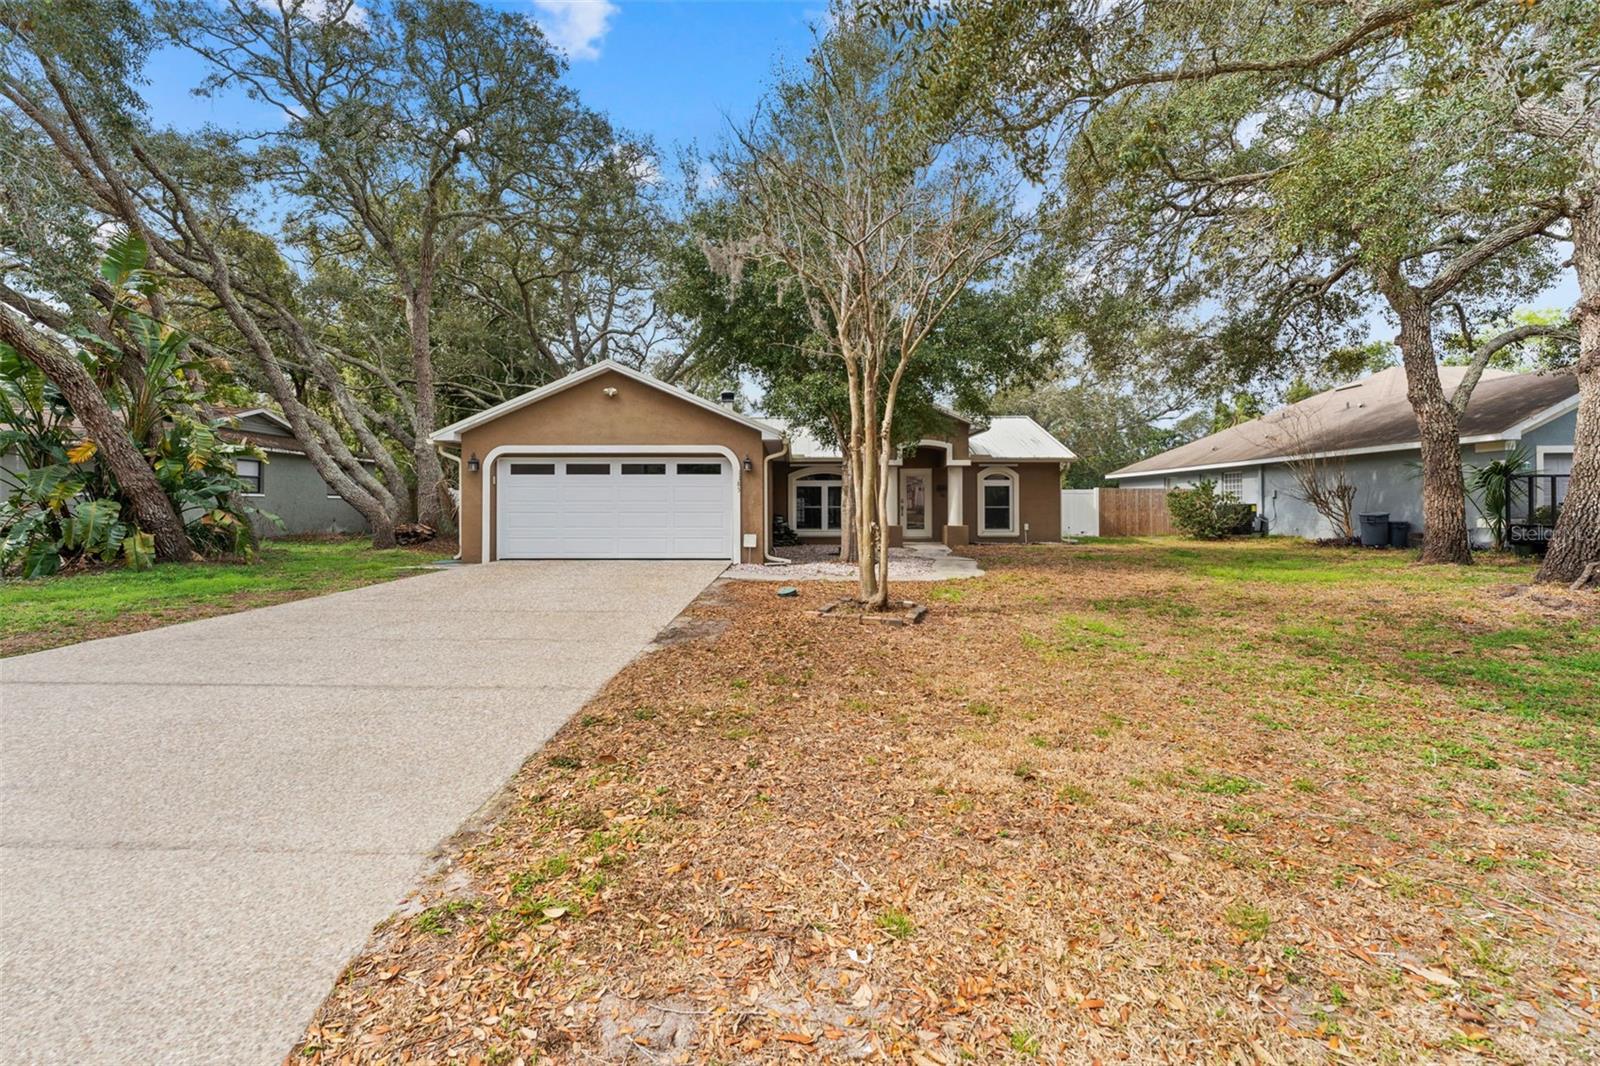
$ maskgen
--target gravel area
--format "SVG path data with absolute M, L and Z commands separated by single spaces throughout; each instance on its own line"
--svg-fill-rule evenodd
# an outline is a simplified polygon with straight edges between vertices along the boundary
M 738 580 L 777 581 L 854 580 L 858 574 L 856 564 L 838 562 L 838 547 L 830 545 L 800 545 L 780 549 L 775 553 L 793 561 L 787 564 L 742 564 L 730 567 L 722 576 Z M 982 575 L 974 560 L 952 554 L 941 547 L 928 546 L 920 548 L 890 548 L 890 581 L 938 581 Z

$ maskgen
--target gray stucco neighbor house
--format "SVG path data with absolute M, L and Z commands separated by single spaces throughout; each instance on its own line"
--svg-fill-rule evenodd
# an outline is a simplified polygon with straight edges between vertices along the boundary
M 218 435 L 231 442 L 255 444 L 267 455 L 267 461 L 240 460 L 237 472 L 257 490 L 245 494 L 248 504 L 259 512 L 252 519 L 259 535 L 268 538 L 297 534 L 320 533 L 352 534 L 366 532 L 369 526 L 359 512 L 331 490 L 316 471 L 282 416 L 261 407 L 228 412 L 235 425 L 220 429 Z M 0 454 L 0 468 L 16 476 L 24 470 L 21 458 L 13 451 Z M 0 477 L 0 501 L 4 501 L 12 491 L 6 478 Z M 277 523 L 265 515 L 277 516 Z
M 230 441 L 253 444 L 265 453 L 268 461 L 240 460 L 238 473 L 256 489 L 245 494 L 248 503 L 259 511 L 278 517 L 280 524 L 258 515 L 253 519 L 259 534 L 264 537 L 311 533 L 358 533 L 367 531 L 367 523 L 358 511 L 331 490 L 319 475 L 282 417 L 264 407 L 232 412 L 236 427 L 222 429 L 219 434 Z
M 1413 533 L 1423 532 L 1417 422 L 1407 399 L 1404 371 L 1397 366 L 1106 474 L 1124 488 L 1184 488 L 1208 477 L 1243 502 L 1256 505 L 1272 533 L 1318 538 L 1336 535 L 1328 522 L 1296 496 L 1296 485 L 1286 460 L 1307 454 L 1342 459 L 1346 476 L 1357 488 L 1355 512 L 1388 512 L 1392 521 L 1412 523 Z M 1464 468 L 1485 465 L 1522 446 L 1535 472 L 1569 473 L 1576 428 L 1577 385 L 1571 373 L 1519 374 L 1487 369 L 1461 419 L 1461 455 Z M 1487 524 L 1469 497 L 1468 518 L 1476 543 L 1488 543 Z M 1439 368 L 1447 396 L 1460 380 L 1465 368 Z

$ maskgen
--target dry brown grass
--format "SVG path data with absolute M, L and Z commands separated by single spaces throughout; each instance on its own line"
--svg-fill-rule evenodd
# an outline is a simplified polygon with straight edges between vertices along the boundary
M 1527 568 L 1426 571 L 1397 558 L 1269 544 L 1194 547 L 1152 542 L 980 550 L 988 578 L 929 589 L 933 612 L 913 629 L 820 622 L 810 613 L 839 589 L 819 584 L 783 601 L 767 585 L 720 583 L 690 609 L 717 636 L 675 643 L 630 665 L 516 777 L 501 815 L 373 937 L 316 1017 L 293 1061 L 599 1062 L 956 1061 L 1588 1061 L 1600 1047 L 1593 968 L 1600 957 L 1593 732 L 1600 698 L 1595 600 L 1505 591 Z

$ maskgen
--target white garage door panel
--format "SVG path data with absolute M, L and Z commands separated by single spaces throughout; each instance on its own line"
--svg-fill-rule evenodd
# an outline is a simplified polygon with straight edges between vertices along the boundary
M 725 459 L 700 455 L 618 459 L 601 458 L 503 459 L 497 474 L 499 558 L 726 558 L 730 555 L 736 499 L 730 467 Z M 716 465 L 716 474 L 679 474 L 679 463 Z M 571 466 L 607 468 L 606 474 L 572 473 Z M 621 473 L 625 465 L 633 469 L 665 469 L 664 473 Z

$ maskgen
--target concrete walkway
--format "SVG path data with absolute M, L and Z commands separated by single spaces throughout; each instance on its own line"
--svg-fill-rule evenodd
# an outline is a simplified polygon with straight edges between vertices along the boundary
M 387 584 L 0 661 L 0 1063 L 278 1063 L 345 963 L 408 890 L 435 848 L 499 790 L 517 766 L 725 568 L 716 562 L 540 562 L 452 568 Z

